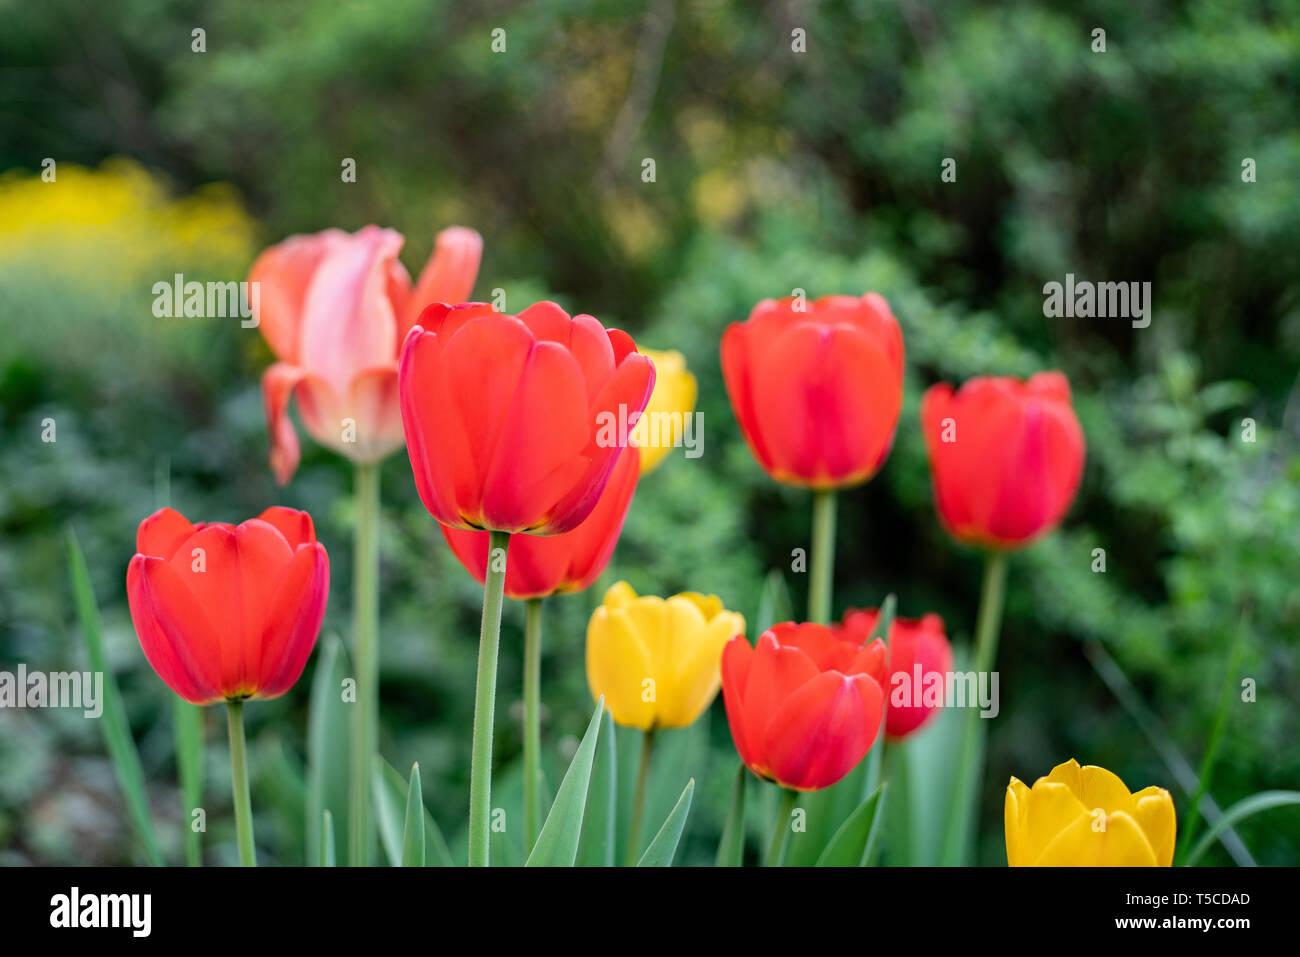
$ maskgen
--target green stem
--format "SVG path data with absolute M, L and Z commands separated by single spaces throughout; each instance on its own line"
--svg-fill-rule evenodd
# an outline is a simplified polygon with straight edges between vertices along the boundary
M 894 832 L 890 832 L 891 852 L 896 850 L 897 858 L 891 853 L 891 860 L 903 865 L 912 866 L 919 863 L 914 859 L 916 844 L 913 828 L 915 818 L 908 772 L 908 756 L 903 740 L 888 741 L 883 749 L 883 761 L 890 779 L 890 790 L 896 793 L 890 804 L 898 808 L 899 824 Z
M 195 830 L 193 816 L 202 799 L 203 781 L 203 747 L 204 709 L 176 697 L 173 701 L 173 730 L 183 811 L 183 822 L 186 863 L 190 867 L 202 866 L 202 833 Z
M 808 609 L 808 621 L 829 624 L 832 612 L 832 591 L 835 551 L 836 505 L 836 492 L 831 489 L 815 489 L 813 493 L 813 510 Z
M 791 789 L 783 789 L 782 798 L 779 806 L 774 828 L 765 860 L 765 866 L 771 867 L 780 866 L 784 854 L 788 836 L 791 826 L 790 818 L 798 797 L 798 792 Z
M 496 680 L 498 660 L 500 627 L 509 536 L 508 532 L 490 531 L 489 547 L 480 638 L 473 729 L 469 824 L 469 866 L 487 866 L 489 862 L 492 752 Z
M 645 802 L 649 769 L 654 745 L 655 732 L 652 728 L 643 732 L 641 751 L 632 809 L 629 821 L 625 859 L 625 866 L 634 866 L 639 860 L 638 856 Z
M 973 819 L 977 813 L 985 732 L 980 710 L 968 703 L 963 719 L 961 748 L 959 752 L 942 852 L 941 863 L 947 866 L 957 866 L 963 862 Z M 1004 601 L 1007 570 L 1007 554 L 1000 551 L 993 551 L 987 557 L 976 628 L 973 666 L 977 681 L 994 668 Z
M 239 852 L 241 866 L 256 866 L 256 856 L 254 843 L 250 793 L 247 769 L 245 736 L 241 700 L 228 700 L 227 710 L 232 776 L 232 784 Z
M 350 863 L 354 866 L 367 866 L 371 860 L 374 838 L 370 804 L 373 767 L 378 746 L 378 567 L 379 563 L 378 532 L 380 505 L 378 464 L 361 464 L 355 468 L 355 495 L 356 523 L 354 535 L 353 604 L 354 660 L 357 682 L 357 695 L 352 724 L 352 762 L 350 808 Z
M 524 684 L 524 739 L 523 743 L 524 779 L 524 800 L 526 853 L 530 853 L 539 833 L 541 818 L 540 781 L 540 674 L 542 631 L 542 598 L 532 598 L 525 601 Z

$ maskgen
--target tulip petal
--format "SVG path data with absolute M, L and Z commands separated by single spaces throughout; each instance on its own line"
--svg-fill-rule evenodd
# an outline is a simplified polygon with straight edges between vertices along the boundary
M 1149 787 L 1133 794 L 1135 807 L 1133 817 L 1146 836 L 1155 856 L 1157 866 L 1172 867 L 1176 837 L 1176 815 L 1171 795 L 1167 790 L 1157 787 Z
M 481 236 L 473 229 L 455 226 L 440 231 L 436 239 L 434 249 L 401 313 L 401 324 L 398 330 L 399 342 L 416 322 L 422 310 L 430 304 L 436 302 L 458 304 L 468 299 L 478 274 L 482 253 L 483 242 Z
M 136 550 L 140 554 L 165 559 L 170 558 L 179 546 L 195 532 L 195 528 L 183 515 L 171 508 L 162 508 L 145 519 L 138 528 Z
M 219 637 L 178 573 L 164 559 L 137 554 L 128 566 L 127 589 L 132 621 L 146 659 L 166 685 L 183 699 L 194 704 L 208 704 L 222 699 L 220 684 L 221 662 Z
M 615 722 L 621 725 L 647 730 L 654 726 L 655 702 L 643 700 L 643 693 L 650 688 L 644 683 L 648 678 L 658 684 L 658 677 L 644 645 L 625 611 L 611 611 L 603 607 L 597 609 L 589 625 L 586 656 L 589 686 L 595 698 L 603 694 Z
M 256 697 L 267 699 L 277 697 L 290 689 L 299 678 L 318 637 L 328 598 L 329 578 L 328 560 L 323 545 L 313 542 L 299 547 L 278 574 L 278 580 L 262 607 L 259 623 Z
M 313 520 L 308 512 L 281 506 L 271 506 L 256 518 L 275 527 L 285 539 L 291 550 L 296 550 L 299 545 L 316 541 Z
M 1141 829 L 1129 814 L 1120 812 L 1104 816 L 1104 825 L 1100 818 L 1088 813 L 1080 816 L 1058 833 L 1043 849 L 1036 862 L 1040 867 L 1072 867 L 1095 866 L 1118 867 L 1148 867 L 1157 865 L 1155 856 Z
M 862 675 L 850 678 L 833 671 L 819 674 L 791 694 L 770 714 L 763 736 L 763 752 L 768 765 L 779 783 L 798 790 L 814 790 L 833 785 L 863 759 L 878 731 L 883 711 L 881 687 L 872 679 Z
M 743 635 L 736 635 L 723 648 L 721 668 L 721 677 L 725 708 L 734 744 L 743 763 L 756 773 L 760 773 L 758 742 L 751 746 L 745 705 L 745 692 L 754 658 L 754 650 Z
M 337 229 L 329 229 L 316 234 L 292 236 L 261 253 L 249 272 L 250 298 L 259 330 L 278 359 L 293 365 L 298 360 L 303 307 L 310 284 L 320 263 L 349 239 L 347 233 Z
M 300 444 L 295 427 L 288 413 L 289 403 L 294 390 L 305 375 L 303 370 L 284 362 L 277 362 L 266 370 L 262 378 L 264 405 L 271 441 L 270 464 L 278 484 L 285 485 L 293 477 L 300 460 Z

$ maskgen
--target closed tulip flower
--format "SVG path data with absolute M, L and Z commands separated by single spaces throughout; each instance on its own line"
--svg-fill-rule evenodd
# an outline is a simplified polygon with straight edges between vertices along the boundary
M 371 225 L 351 235 L 336 229 L 289 238 L 263 252 L 250 270 L 249 281 L 259 285 L 258 326 L 278 361 L 263 374 L 264 401 L 272 440 L 271 465 L 279 483 L 287 483 L 298 466 L 301 448 L 288 412 L 291 399 L 296 396 L 302 423 L 317 442 L 360 464 L 376 463 L 403 445 L 403 430 L 397 394 L 398 350 L 423 307 L 437 301 L 459 302 L 469 296 L 478 271 L 483 241 L 475 231 L 456 226 L 439 233 L 432 256 L 414 286 L 397 256 L 405 240 L 399 232 Z
M 1175 847 L 1176 817 L 1170 792 L 1153 786 L 1132 794 L 1118 776 L 1098 766 L 1081 766 L 1071 758 L 1028 787 L 1013 776 L 1007 789 L 1004 810 L 1007 858 L 1009 866 L 1147 866 L 1171 866 Z
M 884 731 L 890 739 L 902 739 L 919 729 L 942 707 L 947 675 L 952 671 L 954 660 L 951 646 L 945 634 L 943 621 L 937 614 L 929 613 L 918 619 L 893 618 L 886 639 L 888 659 L 888 679 L 884 686 L 887 704 Z M 850 609 L 835 632 L 840 639 L 863 645 L 874 631 L 879 615 L 879 609 Z
M 974 377 L 955 392 L 948 384 L 937 384 L 925 393 L 921 406 L 922 427 L 929 455 L 935 505 L 945 527 L 960 542 L 998 550 L 1020 547 L 1053 529 L 1068 511 L 1081 481 L 1085 451 L 1084 436 L 1072 406 L 1069 382 L 1060 372 L 1038 373 L 1026 381 L 1005 377 Z
M 756 305 L 746 322 L 729 325 L 721 344 L 722 369 L 730 401 L 749 448 L 762 467 L 777 481 L 819 489 L 833 489 L 865 482 L 881 467 L 891 448 L 902 401 L 904 348 L 901 331 L 885 299 L 870 292 L 861 298 L 839 295 L 822 297 L 810 303 L 794 299 L 766 300 Z
M 743 633 L 745 625 L 742 615 L 724 609 L 719 598 L 688 592 L 665 599 L 652 596 L 639 597 L 625 581 L 611 587 L 589 621 L 586 654 L 588 682 L 594 698 L 603 695 L 616 723 L 649 731 L 690 726 L 709 705 L 718 691 L 720 659 L 723 647 L 733 636 Z
M 132 618 L 144 655 L 162 680 L 182 699 L 197 704 L 281 696 L 298 680 L 319 633 L 328 595 L 329 566 L 325 548 L 316 541 L 312 520 L 306 512 L 276 507 L 236 526 L 223 523 L 193 525 L 178 512 L 166 507 L 142 521 L 137 534 L 137 552 L 128 566 L 127 591 Z
M 630 449 L 619 456 L 612 475 L 596 506 L 586 520 L 569 532 L 548 536 L 530 535 L 516 536 L 510 541 L 504 592 L 510 598 L 524 600 L 585 590 L 602 574 L 614 550 L 638 481 L 640 458 Z M 489 556 L 489 533 L 441 526 L 444 537 L 459 561 L 480 584 L 485 583 Z
M 677 351 L 659 351 L 642 348 L 638 350 L 653 361 L 656 373 L 655 385 L 645 413 L 632 430 L 632 443 L 638 448 L 641 474 L 648 473 L 658 466 L 671 449 L 681 443 L 687 419 L 693 412 L 697 396 L 697 382 L 686 366 L 684 357 Z
M 879 732 L 884 708 L 882 685 L 886 677 L 886 646 L 878 639 L 866 646 L 839 639 L 829 627 L 813 623 L 797 624 L 791 622 L 772 626 L 752 648 L 742 635 L 729 641 L 722 654 L 722 689 L 732 736 L 741 759 L 756 776 L 796 791 L 813 791 L 835 784 L 862 760 Z
M 421 500 L 433 517 L 447 526 L 513 533 L 558 534 L 576 528 L 593 510 L 627 441 L 629 421 L 644 410 L 654 384 L 654 367 L 625 332 L 606 328 L 588 314 L 571 317 L 553 302 L 540 302 L 511 317 L 480 303 L 429 306 L 406 339 L 400 367 L 400 399 L 409 455 Z

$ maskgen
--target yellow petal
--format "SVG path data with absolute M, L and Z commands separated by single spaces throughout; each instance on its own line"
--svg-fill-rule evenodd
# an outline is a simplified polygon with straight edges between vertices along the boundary
M 1037 861 L 1038 866 L 1076 867 L 1087 866 L 1131 867 L 1138 866 L 1155 866 L 1156 858 L 1141 828 L 1129 814 L 1121 812 L 1099 817 L 1089 814 L 1082 815 L 1057 835 L 1042 852 Z
M 1048 781 L 1065 785 L 1071 792 L 1077 796 L 1081 790 L 1079 771 L 1080 767 L 1077 761 L 1073 758 L 1054 767 L 1050 773 L 1044 777 L 1040 778 L 1035 782 L 1035 786 L 1044 781 Z
M 690 601 L 698 607 L 704 619 L 708 621 L 724 610 L 721 599 L 714 595 L 706 595 L 696 592 L 684 592 L 674 597 Z
M 1022 829 L 1024 843 L 1020 850 L 1026 863 L 1036 861 L 1050 843 L 1081 818 L 1087 819 L 1089 809 L 1085 808 L 1066 784 L 1040 778 L 1029 791 L 1027 808 Z
M 1120 778 L 1113 773 L 1101 767 L 1089 765 L 1079 768 L 1080 790 L 1078 794 L 1080 800 L 1088 809 L 1103 808 L 1109 813 L 1122 812 L 1132 815 L 1135 809 L 1134 801 L 1127 787 Z
M 621 725 L 646 729 L 654 726 L 655 704 L 643 700 L 644 681 L 654 676 L 650 658 L 626 611 L 621 609 L 611 610 L 603 606 L 596 609 L 588 626 L 586 654 L 588 681 L 594 698 L 604 695 L 614 721 Z
M 1170 793 L 1165 789 L 1152 786 L 1133 795 L 1135 805 L 1134 818 L 1145 834 L 1154 854 L 1158 866 L 1167 867 L 1172 865 L 1176 836 L 1176 813 Z
M 1012 777 L 1007 788 L 1004 803 L 1004 832 L 1008 866 L 1013 867 L 1026 866 L 1029 862 L 1024 858 L 1023 850 L 1026 839 L 1024 831 L 1030 791 L 1019 779 Z
M 661 701 L 660 724 L 667 727 L 684 727 L 694 722 L 711 703 L 720 687 L 720 671 L 722 651 L 727 642 L 737 634 L 744 634 L 744 621 L 740 615 L 723 611 L 697 630 L 690 640 L 688 647 L 677 662 L 671 708 L 665 707 Z
M 612 609 L 625 607 L 637 600 L 637 594 L 626 581 L 619 581 L 607 589 L 603 601 L 604 606 Z
M 697 395 L 697 384 L 694 376 L 687 370 L 684 358 L 680 352 L 640 349 L 641 353 L 649 357 L 655 365 L 656 375 L 655 384 L 644 414 L 633 428 L 632 438 L 640 453 L 641 474 L 645 474 L 655 468 L 673 447 L 681 441 L 685 418 L 694 408 Z

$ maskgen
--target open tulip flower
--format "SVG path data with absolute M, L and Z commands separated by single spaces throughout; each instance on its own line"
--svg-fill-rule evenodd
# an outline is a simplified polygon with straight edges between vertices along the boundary
M 1168 790 L 1153 786 L 1132 794 L 1118 776 L 1098 766 L 1080 766 L 1073 758 L 1037 780 L 1030 789 L 1013 776 L 1007 789 L 1004 808 L 1006 851 L 1009 866 L 1171 866 L 1175 849 L 1176 823 L 1174 806 Z
M 616 723 L 645 730 L 686 727 L 695 721 L 714 699 L 720 684 L 720 661 L 723 647 L 736 635 L 742 635 L 746 624 L 740 614 L 726 610 L 718 597 L 689 592 L 666 598 L 639 595 L 624 581 L 611 587 L 589 621 L 586 651 L 588 682 L 595 699 L 603 695 Z
M 401 360 L 400 397 L 409 455 L 421 501 L 437 521 L 458 528 L 555 535 L 575 528 L 592 512 L 627 441 L 629 422 L 645 409 L 656 378 L 651 360 L 638 353 L 631 337 L 587 315 L 570 316 L 554 302 L 540 302 L 511 317 L 481 303 L 429 306 L 407 337 Z
M 434 250 L 415 286 L 397 256 L 405 240 L 399 232 L 371 225 L 351 234 L 335 229 L 289 238 L 263 252 L 250 270 L 249 281 L 259 285 L 257 324 L 278 361 L 263 374 L 264 399 L 272 442 L 271 465 L 280 484 L 288 482 L 297 468 L 301 448 L 287 409 L 295 395 L 303 424 L 317 441 L 357 463 L 376 463 L 403 445 L 402 422 L 397 398 L 398 350 L 421 310 L 433 301 L 459 302 L 470 295 L 480 262 L 482 242 L 478 232 L 456 226 L 439 233 Z
M 900 328 L 883 296 L 871 292 L 861 297 L 828 295 L 809 303 L 799 299 L 765 300 L 754 307 L 747 321 L 729 325 L 721 342 L 721 361 L 726 387 L 737 421 L 756 460 L 776 481 L 820 489 L 833 489 L 865 482 L 880 468 L 890 451 L 902 403 L 904 347 Z
M 726 644 L 722 658 L 722 689 L 733 740 L 742 761 L 756 776 L 795 791 L 812 791 L 828 787 L 839 781 L 863 759 L 878 734 L 884 710 L 883 685 L 886 679 L 886 645 L 878 639 L 866 646 L 839 638 L 827 625 L 787 623 L 772 626 L 752 648 L 742 635 Z
M 892 739 L 905 738 L 923 726 L 942 705 L 942 693 L 948 673 L 952 671 L 954 659 L 951 646 L 945 634 L 943 621 L 937 614 L 929 613 L 918 619 L 892 618 L 886 638 L 888 661 L 888 679 L 884 684 L 886 700 L 885 734 Z M 844 615 L 841 625 L 832 629 L 840 639 L 863 645 L 875 630 L 879 615 L 879 609 L 851 609 Z M 933 675 L 939 675 L 939 699 L 936 703 L 926 690 L 934 680 Z
M 531 535 L 516 536 L 511 540 L 503 593 L 512 599 L 525 600 L 581 591 L 589 587 L 603 572 L 614 550 L 638 481 L 640 460 L 635 449 L 629 449 L 619 456 L 613 472 L 596 506 L 585 520 L 571 531 L 551 536 Z M 486 581 L 489 558 L 489 533 L 439 525 L 456 558 L 481 585 Z
M 326 605 L 330 568 L 324 547 L 316 541 L 312 520 L 308 513 L 275 506 L 235 527 L 224 523 L 192 524 L 174 509 L 164 508 L 145 519 L 138 528 L 136 552 L 128 567 L 127 588 L 132 619 L 144 654 L 161 679 L 180 697 L 195 704 L 282 696 L 298 679 L 317 638 Z
M 936 384 L 925 393 L 921 406 L 921 422 L 930 462 L 935 505 L 945 527 L 959 542 L 997 549 L 1020 548 L 1056 526 L 1071 506 L 1081 480 L 1085 451 L 1084 436 L 1072 406 L 1069 382 L 1060 372 L 1045 372 L 1023 381 L 1007 377 L 974 377 L 955 392 L 949 384 Z
M 671 449 L 681 442 L 686 417 L 690 416 L 694 409 L 697 395 L 697 382 L 686 366 L 684 357 L 678 351 L 659 351 L 642 348 L 638 350 L 653 361 L 656 373 L 655 385 L 645 413 L 632 430 L 632 441 L 639 450 L 641 474 L 649 473 L 660 464 Z

